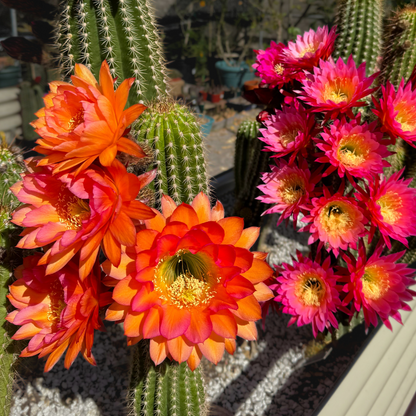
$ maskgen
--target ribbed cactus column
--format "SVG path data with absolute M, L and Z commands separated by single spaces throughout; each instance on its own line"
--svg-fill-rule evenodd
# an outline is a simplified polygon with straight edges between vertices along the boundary
M 397 88 L 403 77 L 406 81 L 409 78 L 416 63 L 416 6 L 408 6 L 403 9 L 394 15 L 389 26 L 385 42 L 385 47 L 382 65 L 381 83 L 385 83 L 388 80 Z
M 234 209 L 235 215 L 242 216 L 245 221 L 245 226 L 259 226 L 261 213 L 266 209 L 266 205 L 255 198 L 263 193 L 256 188 L 261 182 L 261 173 L 267 171 L 270 153 L 262 151 L 263 142 L 258 139 L 259 129 L 261 125 L 257 122 L 247 120 L 242 123 L 239 128 L 237 133 L 235 157 L 234 169 L 235 175 L 235 189 L 236 201 Z
M 83 63 L 98 77 L 100 67 L 103 60 L 107 60 L 112 75 L 120 84 L 125 78 L 135 77 L 135 82 L 133 88 L 134 92 L 130 94 L 130 105 L 141 101 L 147 103 L 153 99 L 163 97 L 166 93 L 166 76 L 161 44 L 153 13 L 147 0 L 70 0 L 63 2 L 63 10 L 57 28 L 57 36 L 56 40 L 60 50 L 61 66 L 66 77 L 73 73 L 75 63 Z
M 22 349 L 22 344 L 12 340 L 11 337 L 15 329 L 14 325 L 9 324 L 5 319 L 8 312 L 9 303 L 7 297 L 9 284 L 11 284 L 13 277 L 13 269 L 19 264 L 19 259 L 16 259 L 16 250 L 14 246 L 17 240 L 18 231 L 14 225 L 10 222 L 11 218 L 11 213 L 18 205 L 18 201 L 10 191 L 10 186 L 20 179 L 19 174 L 24 171 L 21 163 L 17 160 L 15 155 L 6 147 L 0 147 L 0 261 L 0 373 L 0 416 L 6 416 L 9 414 L 11 402 L 11 396 L 15 372 L 15 367 L 19 353 Z M 17 154 L 17 158 L 22 157 Z
M 189 203 L 201 191 L 207 194 L 209 190 L 209 185 L 202 143 L 202 133 L 196 118 L 187 108 L 167 99 L 159 102 L 153 103 L 140 118 L 134 128 L 133 134 L 140 144 L 144 144 L 153 149 L 157 171 L 157 176 L 153 184 L 158 201 L 164 193 L 170 196 L 178 203 L 184 202 Z
M 377 62 L 377 58 L 381 55 L 382 41 L 383 0 L 341 0 L 336 18 L 337 31 L 338 35 L 335 48 L 334 57 L 341 57 L 344 61 L 352 54 L 357 65 L 366 62 L 366 68 L 367 76 L 375 72 Z
M 204 416 L 208 413 L 205 404 L 205 399 L 204 386 L 200 366 L 193 373 L 189 368 L 186 362 L 181 364 L 165 362 L 158 366 L 154 366 L 149 354 L 149 346 L 147 341 L 142 341 L 134 347 L 132 359 L 132 371 L 130 383 L 129 408 L 138 416 L 151 416 L 155 415 L 168 416 Z

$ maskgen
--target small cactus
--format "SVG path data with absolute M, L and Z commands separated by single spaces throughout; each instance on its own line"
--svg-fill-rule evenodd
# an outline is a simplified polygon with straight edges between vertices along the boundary
M 164 62 L 161 45 L 152 10 L 147 0 L 71 0 L 63 2 L 63 8 L 57 28 L 56 41 L 60 51 L 60 65 L 65 76 L 72 75 L 75 63 L 85 64 L 97 78 L 103 59 L 107 60 L 112 77 L 117 79 L 117 83 L 121 83 L 124 79 L 133 77 L 135 80 L 130 97 L 129 105 L 139 102 L 147 103 L 156 98 L 160 99 L 166 95 L 166 78 Z
M 263 142 L 258 139 L 259 129 L 261 125 L 256 121 L 247 121 L 242 122 L 237 133 L 234 170 L 235 178 L 235 189 L 236 201 L 234 209 L 237 216 L 242 216 L 245 221 L 245 226 L 259 226 L 261 213 L 266 209 L 266 205 L 255 198 L 262 194 L 257 187 L 261 182 L 260 175 L 268 169 L 268 165 L 270 153 L 262 151 Z
M 388 28 L 385 40 L 385 45 L 381 71 L 381 84 L 389 81 L 397 88 L 403 77 L 406 81 L 409 78 L 416 63 L 416 6 L 407 6 L 394 15 Z
M 334 56 L 336 58 L 341 57 L 345 62 L 352 53 L 356 65 L 366 62 L 366 69 L 367 77 L 376 71 L 377 59 L 381 54 L 382 40 L 383 0 L 342 0 L 339 5 L 336 21 L 338 37 L 336 41 Z
M 202 143 L 202 133 L 199 125 L 194 115 L 185 107 L 171 101 L 165 100 L 151 105 L 140 118 L 134 128 L 134 135 L 140 144 L 151 148 L 154 153 L 155 163 L 157 170 L 157 176 L 153 183 L 157 201 L 164 194 L 171 196 L 176 203 L 191 203 L 194 197 L 201 191 L 207 194 L 209 190 L 209 185 Z
M 181 364 L 164 362 L 156 367 L 150 359 L 148 342 L 144 340 L 135 346 L 132 359 L 132 369 L 128 396 L 130 408 L 134 416 L 151 416 L 155 415 L 172 416 L 203 416 L 207 414 L 205 403 L 205 397 L 203 381 L 200 366 L 192 372 L 185 361 Z

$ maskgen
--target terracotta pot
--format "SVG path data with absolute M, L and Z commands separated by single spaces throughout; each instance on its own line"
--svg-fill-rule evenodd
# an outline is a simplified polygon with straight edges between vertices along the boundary
M 212 103 L 216 103 L 218 102 L 224 97 L 224 93 L 222 91 L 221 93 L 215 94 L 209 94 L 208 100 L 209 99 Z
M 260 81 L 256 79 L 252 80 L 249 80 L 245 82 L 244 83 L 244 89 L 247 91 L 253 90 L 259 88 Z
M 203 101 L 207 101 L 208 97 L 208 93 L 205 91 L 201 90 L 200 92 L 199 90 L 199 95 L 200 95 Z

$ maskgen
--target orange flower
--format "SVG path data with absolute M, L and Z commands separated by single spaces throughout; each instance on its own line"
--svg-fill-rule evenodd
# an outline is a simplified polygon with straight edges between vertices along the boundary
M 86 169 L 98 158 L 102 166 L 110 166 L 115 158 L 118 151 L 127 153 L 140 158 L 145 155 L 141 148 L 134 142 L 124 136 L 127 127 L 147 108 L 141 104 L 134 105 L 124 110 L 134 78 L 125 79 L 115 92 L 113 82 L 107 62 L 105 60 L 101 67 L 99 85 L 89 69 L 80 64 L 75 64 L 75 75 L 71 77 L 72 84 L 56 81 L 50 84 L 50 93 L 44 98 L 45 106 L 35 114 L 40 118 L 32 123 L 41 138 L 37 140 L 38 146 L 34 149 L 45 156 L 38 164 L 42 166 L 54 164 L 54 174 L 78 166 L 76 173 Z
M 118 268 L 107 261 L 103 264 L 104 270 L 110 277 L 106 278 L 106 282 L 115 286 L 112 298 L 116 301 L 107 309 L 106 320 L 124 321 L 125 334 L 129 337 L 129 344 L 134 344 L 143 338 L 150 339 L 150 354 L 156 365 L 168 357 L 180 362 L 186 361 L 192 370 L 198 366 L 202 355 L 214 363 L 218 363 L 226 349 L 231 355 L 235 350 L 235 339 L 237 335 L 248 340 L 254 340 L 257 336 L 255 321 L 261 318 L 260 301 L 265 301 L 273 297 L 273 293 L 263 282 L 271 276 L 273 271 L 264 260 L 265 253 L 252 253 L 248 250 L 258 238 L 259 230 L 256 226 L 243 230 L 243 219 L 235 217 L 225 218 L 222 205 L 218 202 L 212 210 L 207 196 L 200 192 L 191 205 L 183 204 L 177 207 L 171 198 L 164 196 L 162 200 L 163 215 L 158 212 L 155 218 L 146 221 L 147 229 L 137 232 L 135 251 L 127 249 Z
M 17 309 L 7 315 L 6 319 L 13 324 L 21 326 L 12 338 L 16 340 L 31 339 L 28 345 L 21 354 L 22 358 L 39 354 L 39 358 L 49 355 L 45 365 L 46 372 L 52 368 L 67 349 L 64 365 L 68 370 L 80 351 L 89 364 L 96 365 L 91 349 L 93 344 L 94 330 L 103 328 L 103 324 L 99 316 L 99 308 L 111 303 L 111 292 L 101 292 L 101 272 L 99 262 L 96 263 L 92 273 L 82 281 L 78 278 L 78 266 L 72 262 L 68 263 L 60 272 L 45 276 L 46 266 L 36 266 L 41 256 L 37 254 L 24 259 L 24 264 L 16 269 L 15 276 L 19 279 L 10 286 L 9 300 Z
M 46 252 L 39 263 L 47 265 L 46 274 L 55 273 L 68 263 L 76 253 L 80 251 L 79 275 L 82 280 L 90 273 L 102 243 L 107 256 L 117 265 L 120 261 L 121 245 L 134 246 L 136 232 L 134 220 L 144 220 L 156 216 L 150 208 L 135 199 L 141 188 L 153 179 L 153 172 L 138 177 L 129 173 L 121 163 L 116 160 L 106 169 L 95 166 L 83 172 L 75 178 L 70 174 L 52 175 L 52 167 L 34 167 L 35 161 L 28 161 L 29 173 L 23 175 L 23 181 L 16 183 L 11 189 L 20 201 L 25 203 L 13 213 L 13 223 L 26 228 L 17 246 L 26 249 L 32 249 L 53 244 Z

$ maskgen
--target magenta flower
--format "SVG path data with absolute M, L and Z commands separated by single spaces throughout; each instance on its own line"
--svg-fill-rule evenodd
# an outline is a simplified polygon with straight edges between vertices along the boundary
M 278 161 L 278 166 L 271 166 L 271 172 L 263 173 L 261 179 L 266 184 L 257 187 L 265 194 L 256 198 L 266 204 L 272 204 L 274 205 L 262 214 L 282 213 L 277 224 L 278 226 L 283 220 L 288 218 L 293 215 L 294 225 L 296 223 L 299 212 L 307 213 L 306 206 L 310 201 L 312 195 L 316 184 L 320 180 L 320 175 L 316 174 L 312 176 L 306 161 L 302 159 L 299 166 L 289 166 L 286 161 L 282 160 Z
M 302 70 L 288 67 L 285 61 L 285 56 L 284 51 L 288 48 L 282 43 L 277 44 L 272 41 L 270 47 L 265 50 L 255 50 L 257 57 L 256 63 L 251 66 L 257 70 L 257 74 L 262 80 L 261 84 L 269 84 L 270 88 L 276 87 L 280 88 L 285 84 L 290 82 L 296 79 L 301 80 L 304 76 Z
M 309 71 L 312 71 L 314 67 L 318 66 L 320 60 L 327 60 L 331 55 L 334 49 L 335 40 L 337 36 L 335 25 L 329 32 L 327 26 L 319 27 L 316 32 L 312 29 L 304 33 L 303 36 L 298 35 L 296 42 L 288 42 L 288 46 L 284 51 L 286 59 L 286 63 L 291 67 Z
M 336 285 L 338 277 L 330 266 L 331 261 L 329 255 L 321 265 L 319 257 L 314 261 L 308 258 L 303 257 L 301 253 L 297 252 L 298 262 L 293 258 L 293 265 L 283 263 L 281 274 L 277 279 L 280 284 L 277 289 L 278 295 L 275 300 L 283 304 L 282 312 L 292 315 L 288 325 L 290 325 L 296 322 L 299 327 L 307 324 L 312 324 L 313 333 L 315 337 L 326 328 L 330 328 L 331 324 L 334 328 L 338 328 L 338 323 L 334 314 L 341 303 Z
M 404 302 L 412 300 L 416 293 L 407 287 L 416 283 L 413 279 L 416 270 L 408 268 L 406 264 L 396 262 L 403 256 L 405 251 L 385 256 L 381 256 L 385 244 L 379 244 L 372 256 L 367 260 L 366 250 L 362 239 L 359 245 L 359 250 L 357 260 L 350 252 L 342 255 L 347 264 L 350 275 L 350 279 L 344 287 L 343 291 L 348 293 L 343 301 L 343 305 L 348 305 L 352 300 L 351 309 L 353 313 L 358 312 L 363 309 L 366 327 L 371 324 L 377 326 L 377 314 L 389 329 L 392 329 L 389 319 L 390 316 L 400 323 L 402 323 L 399 309 L 409 311 L 410 307 Z
M 365 123 L 360 126 L 360 118 L 347 122 L 343 119 L 336 119 L 329 129 L 325 127 L 325 132 L 321 133 L 322 139 L 314 139 L 319 149 L 323 151 L 321 155 L 316 161 L 322 163 L 330 163 L 331 166 L 324 172 L 323 176 L 326 176 L 336 170 L 341 178 L 347 173 L 355 177 L 371 179 L 373 174 L 383 173 L 383 168 L 391 165 L 383 159 L 391 154 L 387 149 L 386 145 L 382 144 L 383 133 L 374 131 L 375 123 L 369 124 Z
M 263 136 L 258 138 L 266 143 L 265 150 L 277 153 L 272 156 L 277 158 L 291 154 L 289 165 L 293 162 L 299 152 L 306 155 L 306 148 L 310 142 L 311 136 L 313 133 L 315 122 L 314 115 L 307 112 L 299 102 L 297 101 L 288 106 L 283 105 L 281 110 L 276 110 L 276 114 L 270 114 L 268 120 L 264 121 L 266 128 L 260 130 Z
M 378 176 L 375 177 L 374 181 L 370 181 L 365 191 L 359 187 L 359 192 L 356 193 L 356 197 L 365 204 L 370 215 L 371 224 L 370 233 L 370 241 L 378 227 L 388 247 L 391 248 L 390 238 L 396 239 L 408 247 L 407 237 L 416 235 L 416 189 L 408 187 L 413 179 L 399 179 L 402 174 L 404 169 L 400 171 L 395 173 L 388 179 L 382 179 Z
M 379 102 L 373 97 L 373 101 L 376 109 L 372 110 L 379 118 L 382 125 L 381 130 L 387 133 L 395 144 L 396 138 L 400 137 L 415 148 L 414 142 L 416 139 L 416 91 L 412 91 L 412 84 L 410 81 L 405 87 L 403 78 L 396 93 L 393 85 L 388 81 L 386 87 L 382 86 L 382 97 Z
M 346 196 L 342 196 L 343 188 L 333 196 L 326 187 L 323 188 L 324 196 L 312 199 L 312 208 L 309 215 L 304 217 L 301 221 L 310 223 L 299 231 L 309 231 L 311 235 L 308 242 L 310 244 L 320 239 L 320 246 L 326 245 L 328 251 L 332 250 L 336 257 L 339 253 L 339 249 L 346 250 L 350 247 L 355 247 L 359 238 L 368 233 L 364 226 L 368 221 L 364 214 L 364 210 L 360 207 L 354 198 Z
M 357 69 L 351 54 L 346 64 L 340 57 L 335 64 L 332 58 L 327 61 L 320 60 L 319 67 L 314 67 L 314 74 L 308 74 L 303 81 L 303 91 L 298 92 L 301 94 L 300 98 L 313 107 L 312 111 L 317 112 L 327 112 L 333 120 L 341 113 L 345 113 L 353 119 L 352 108 L 367 105 L 360 100 L 373 92 L 377 88 L 370 88 L 374 80 L 378 76 L 378 72 L 369 77 L 365 77 L 365 63 L 362 63 Z

